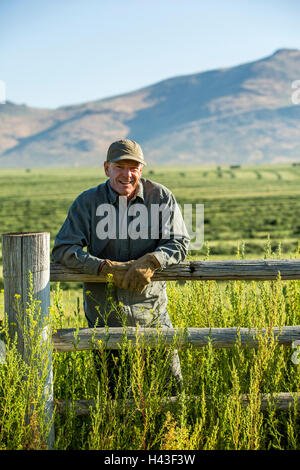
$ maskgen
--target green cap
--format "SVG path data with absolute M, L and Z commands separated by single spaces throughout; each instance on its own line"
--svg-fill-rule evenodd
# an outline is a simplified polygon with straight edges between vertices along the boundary
M 136 161 L 145 165 L 146 164 L 142 150 L 139 144 L 132 140 L 124 139 L 125 140 L 120 140 L 112 143 L 108 149 L 107 154 L 107 162 L 117 162 L 123 160 L 127 160 L 127 159 Z

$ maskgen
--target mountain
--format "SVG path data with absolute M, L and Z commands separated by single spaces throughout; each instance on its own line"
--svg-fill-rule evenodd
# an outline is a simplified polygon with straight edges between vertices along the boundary
M 60 107 L 54 110 L 34 108 L 9 102 L 0 106 L 0 168 L 11 167 L 42 167 L 99 166 L 105 159 L 107 148 L 112 141 L 127 137 L 136 140 L 142 145 L 146 160 L 151 164 L 218 164 L 222 165 L 235 164 L 280 163 L 300 160 L 300 106 L 292 103 L 292 82 L 300 79 L 300 51 L 293 49 L 280 49 L 270 56 L 238 66 L 171 78 L 129 93 L 71 106 Z

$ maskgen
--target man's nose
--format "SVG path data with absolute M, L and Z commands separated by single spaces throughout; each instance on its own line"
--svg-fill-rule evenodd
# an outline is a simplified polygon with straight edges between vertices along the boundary
M 131 178 L 132 174 L 132 172 L 130 168 L 124 167 L 122 170 L 123 175 L 128 177 Z

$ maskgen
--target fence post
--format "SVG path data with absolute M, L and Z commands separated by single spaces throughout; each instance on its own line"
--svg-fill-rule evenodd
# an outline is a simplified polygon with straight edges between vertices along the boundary
M 16 333 L 18 350 L 27 363 L 31 355 L 31 343 L 27 340 L 24 333 L 28 319 L 29 312 L 26 308 L 30 301 L 30 283 L 32 298 L 36 301 L 40 301 L 38 312 L 39 325 L 43 325 L 43 329 L 39 330 L 39 337 L 38 341 L 47 363 L 46 378 L 43 387 L 45 399 L 45 424 L 53 422 L 53 394 L 51 330 L 49 320 L 50 294 L 50 234 L 46 232 L 39 232 L 35 233 L 10 233 L 2 235 L 3 276 L 4 280 L 4 299 L 5 309 L 8 319 L 10 337 L 14 339 Z M 48 448 L 52 448 L 54 441 L 54 425 L 52 425 L 47 444 Z M 40 364 L 40 374 L 42 374 L 44 364 Z M 19 308 L 16 303 L 16 293 L 18 302 Z

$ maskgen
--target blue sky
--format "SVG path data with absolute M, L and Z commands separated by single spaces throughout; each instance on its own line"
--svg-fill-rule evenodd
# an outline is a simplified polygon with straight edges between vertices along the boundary
M 174 76 L 189 74 L 222 67 L 228 67 L 255 60 L 271 54 L 278 48 L 300 48 L 300 35 L 299 30 L 300 4 L 299 0 L 263 0 L 259 1 L 227 0 L 97 0 L 0 0 L 0 79 L 6 83 L 6 99 L 19 104 L 24 103 L 31 106 L 52 108 L 89 101 L 128 92 Z

